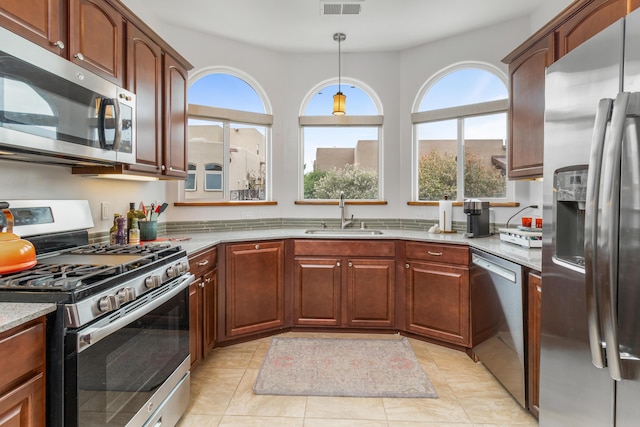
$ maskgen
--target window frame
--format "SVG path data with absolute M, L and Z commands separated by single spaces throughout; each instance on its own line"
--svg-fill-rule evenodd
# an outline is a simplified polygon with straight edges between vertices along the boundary
M 197 191 L 197 164 L 196 164 L 192 162 L 188 162 L 187 165 L 187 178 L 184 182 L 184 191 L 187 192 L 193 192 Z M 189 179 L 189 176 L 193 176 L 193 188 L 187 188 L 187 183 Z M 193 169 L 191 169 L 191 166 L 193 166 Z
M 306 95 L 299 111 L 298 118 L 299 131 L 298 138 L 298 199 L 300 203 L 324 203 L 338 199 L 305 199 L 304 194 L 304 127 L 314 127 L 318 128 L 327 127 L 377 127 L 378 139 L 378 199 L 350 199 L 359 202 L 380 202 L 384 200 L 384 175 L 383 171 L 384 159 L 384 116 L 381 101 L 375 92 L 367 85 L 361 81 L 342 76 L 341 85 L 346 86 L 354 86 L 361 90 L 370 97 L 378 113 L 377 115 L 348 115 L 348 99 L 347 103 L 347 114 L 341 116 L 327 115 L 305 115 L 304 113 L 312 99 L 316 94 L 328 87 L 339 83 L 338 78 L 328 79 L 313 87 Z
M 421 124 L 452 120 L 456 120 L 457 134 L 456 146 L 457 164 L 457 193 L 454 201 L 460 202 L 464 200 L 464 174 L 465 170 L 464 135 L 464 119 L 502 113 L 508 114 L 509 97 L 502 99 L 425 111 L 418 111 L 423 99 L 429 91 L 442 77 L 460 70 L 475 68 L 489 72 L 501 80 L 507 90 L 507 76 L 500 69 L 489 64 L 477 62 L 464 62 L 451 65 L 441 70 L 429 78 L 418 93 L 415 99 L 411 116 L 412 132 L 412 201 L 420 203 L 429 203 L 434 201 L 419 199 L 419 192 L 418 167 L 420 158 L 419 147 L 420 137 L 418 128 Z M 479 198 L 484 201 L 505 201 L 514 199 L 515 187 L 511 181 L 505 178 L 506 182 L 505 197 L 495 198 Z M 504 135 L 508 135 L 506 127 Z

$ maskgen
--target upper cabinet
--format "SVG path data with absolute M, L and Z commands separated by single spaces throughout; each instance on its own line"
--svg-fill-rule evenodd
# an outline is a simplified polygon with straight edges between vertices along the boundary
M 3 0 L 0 4 L 0 25 L 25 38 L 57 54 L 66 55 L 67 33 L 65 0 Z
M 68 59 L 77 64 L 121 86 L 123 85 L 124 69 L 123 57 L 124 53 L 124 24 L 122 15 L 114 8 L 102 0 L 69 0 L 69 38 Z
M 182 64 L 170 55 L 166 54 L 164 60 L 164 77 L 165 89 L 164 112 L 165 118 L 163 146 L 163 157 L 162 174 L 168 177 L 187 178 L 187 148 L 186 144 L 187 132 L 187 125 L 186 121 L 187 113 L 187 70 Z
M 502 60 L 509 65 L 510 91 L 508 158 L 508 175 L 510 179 L 530 179 L 542 177 L 543 170 L 544 140 L 545 72 L 547 67 L 567 53 L 612 23 L 623 17 L 632 10 L 640 6 L 640 0 L 577 0 L 546 25 Z

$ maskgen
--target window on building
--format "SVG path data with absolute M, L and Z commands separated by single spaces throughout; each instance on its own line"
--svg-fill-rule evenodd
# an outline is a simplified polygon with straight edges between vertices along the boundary
M 197 172 L 196 174 L 197 169 L 196 164 L 189 162 L 187 166 L 187 178 L 185 182 L 184 187 L 185 191 L 196 191 L 197 185 Z
M 302 172 L 301 199 L 338 199 L 343 191 L 346 199 L 373 200 L 381 199 L 381 177 L 382 119 L 379 102 L 375 102 L 371 93 L 353 84 L 342 85 L 341 90 L 346 96 L 346 116 L 332 116 L 333 96 L 338 90 L 338 84 L 320 85 L 308 98 L 299 121 L 301 128 Z
M 457 66 L 439 73 L 427 82 L 417 103 L 417 111 L 412 114 L 415 139 L 415 199 L 422 201 L 440 200 L 447 196 L 454 201 L 468 198 L 489 199 L 503 199 L 507 197 L 508 188 L 506 176 L 507 91 L 505 77 L 488 65 L 475 65 Z
M 188 160 L 196 166 L 196 182 L 202 180 L 202 186 L 195 185 L 193 190 L 188 189 L 189 182 L 185 183 L 184 199 L 189 200 L 247 201 L 269 199 L 269 159 L 272 116 L 264 112 L 269 109 L 264 94 L 257 84 L 248 82 L 249 78 L 245 76 L 238 76 L 225 72 L 208 70 L 195 76 L 188 92 Z

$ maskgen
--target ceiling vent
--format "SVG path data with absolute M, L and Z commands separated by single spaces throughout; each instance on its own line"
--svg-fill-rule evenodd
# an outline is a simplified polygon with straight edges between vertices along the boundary
M 320 1 L 320 13 L 322 16 L 349 15 L 356 15 L 360 14 L 361 10 L 362 1 L 349 1 L 345 2 L 335 1 Z

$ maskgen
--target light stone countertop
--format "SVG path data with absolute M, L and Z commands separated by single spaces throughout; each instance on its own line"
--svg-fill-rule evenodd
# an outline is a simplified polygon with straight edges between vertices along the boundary
M 345 234 L 306 234 L 304 229 L 282 229 L 263 229 L 201 233 L 186 233 L 179 235 L 170 235 L 166 237 L 178 239 L 187 237 L 191 239 L 183 241 L 175 241 L 175 244 L 182 246 L 190 254 L 197 252 L 206 248 L 220 243 L 278 239 L 334 239 L 351 240 L 356 239 L 385 240 L 394 239 L 429 242 L 435 243 L 464 244 L 493 254 L 537 271 L 541 271 L 541 248 L 528 249 L 511 243 L 501 242 L 498 235 L 482 238 L 470 238 L 464 237 L 464 233 L 448 234 L 431 234 L 426 231 L 391 229 L 381 229 L 383 234 L 379 235 Z
M 0 302 L 0 332 L 6 331 L 27 322 L 52 312 L 56 310 L 56 304 L 52 303 L 24 303 Z

